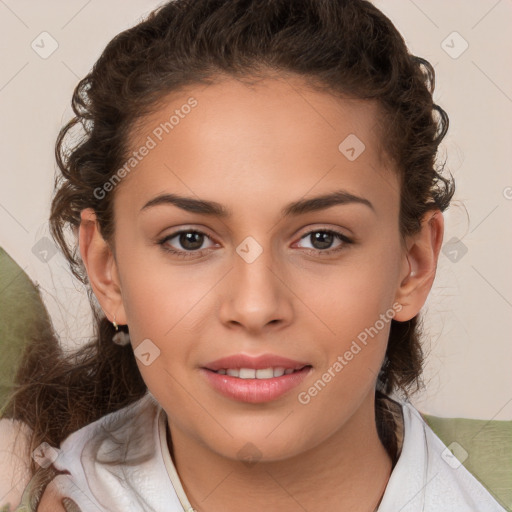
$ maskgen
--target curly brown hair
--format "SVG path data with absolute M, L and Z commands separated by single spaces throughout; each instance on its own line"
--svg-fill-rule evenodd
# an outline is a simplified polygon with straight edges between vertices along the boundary
M 52 234 L 69 262 L 73 274 L 86 286 L 95 320 L 95 339 L 72 355 L 46 350 L 59 342 L 54 333 L 45 333 L 45 340 L 35 339 L 18 372 L 16 386 L 3 416 L 24 420 L 32 428 L 31 451 L 43 441 L 56 446 L 73 431 L 140 398 L 147 389 L 138 369 L 132 347 L 112 344 L 113 326 L 96 306 L 76 240 L 82 209 L 93 208 L 103 237 L 113 246 L 114 229 L 113 209 L 114 191 L 101 198 L 94 191 L 103 186 L 127 160 L 130 134 L 143 117 L 159 108 L 169 93 L 197 83 L 210 83 L 221 75 L 242 78 L 260 77 L 275 73 L 298 75 L 313 87 L 340 96 L 376 101 L 381 110 L 379 125 L 381 145 L 400 177 L 400 232 L 403 238 L 419 231 L 423 214 L 435 209 L 446 210 L 454 193 L 454 179 L 442 176 L 444 164 L 436 163 L 437 150 L 450 124 L 446 112 L 432 101 L 436 75 L 430 62 L 409 53 L 404 40 L 390 20 L 367 0 L 175 0 L 160 6 L 137 25 L 113 37 L 89 73 L 76 86 L 71 103 L 76 116 L 61 129 L 56 144 L 56 157 L 60 173 L 56 178 L 50 220 Z M 423 358 L 419 315 L 406 322 L 392 321 L 385 360 L 378 378 L 376 413 L 379 434 L 388 446 L 393 443 L 385 408 L 379 405 L 383 395 L 399 389 L 407 396 L 420 389 Z M 75 128 L 83 130 L 80 138 L 76 139 Z

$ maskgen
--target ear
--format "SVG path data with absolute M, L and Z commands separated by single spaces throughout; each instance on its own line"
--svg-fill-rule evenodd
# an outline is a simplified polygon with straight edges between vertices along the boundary
M 444 231 L 444 219 L 440 210 L 434 210 L 426 213 L 421 222 L 421 230 L 407 239 L 405 251 L 402 258 L 401 282 L 394 299 L 404 307 L 393 318 L 398 321 L 407 321 L 417 315 L 427 298 L 433 284 L 436 272 L 439 253 L 442 243 Z
M 96 297 L 107 317 L 111 322 L 115 318 L 117 325 L 126 324 L 126 314 L 123 305 L 120 282 L 115 259 L 110 247 L 100 233 L 96 215 L 92 208 L 88 208 L 81 211 L 81 220 L 79 230 L 79 246 L 82 259 L 86 268 L 90 284 Z

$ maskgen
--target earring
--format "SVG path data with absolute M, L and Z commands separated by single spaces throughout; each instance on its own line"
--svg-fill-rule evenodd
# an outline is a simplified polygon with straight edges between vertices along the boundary
M 112 337 L 112 341 L 116 344 L 122 346 L 128 345 L 130 342 L 130 338 L 128 333 L 123 331 L 119 331 Z
M 116 331 L 116 332 L 112 338 L 112 341 L 116 344 L 122 346 L 128 345 L 130 342 L 130 338 L 128 333 L 123 331 L 119 331 L 119 327 L 115 320 L 115 314 L 112 323 Z

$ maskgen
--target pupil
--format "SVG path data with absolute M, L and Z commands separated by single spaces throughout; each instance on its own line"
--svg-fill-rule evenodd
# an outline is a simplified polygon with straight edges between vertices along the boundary
M 312 235 L 310 235 L 314 237 L 315 242 L 319 243 L 320 247 L 316 247 L 319 249 L 323 249 L 331 247 L 333 235 L 331 233 L 323 232 L 316 232 L 316 233 Z M 314 242 L 313 245 L 315 245 Z
M 180 242 L 184 248 L 191 250 L 195 250 L 201 247 L 202 243 L 202 236 L 200 233 L 190 232 L 188 233 L 182 233 L 180 236 Z

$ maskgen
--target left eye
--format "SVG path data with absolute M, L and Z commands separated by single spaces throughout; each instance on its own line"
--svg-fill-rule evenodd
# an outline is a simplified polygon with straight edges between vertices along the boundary
M 331 230 L 317 230 L 306 233 L 300 240 L 310 239 L 316 246 L 310 247 L 314 252 L 321 253 L 332 252 L 343 249 L 343 245 L 353 243 L 350 239 L 341 233 Z M 333 248 L 331 247 L 334 240 L 337 240 L 341 241 L 339 245 Z

